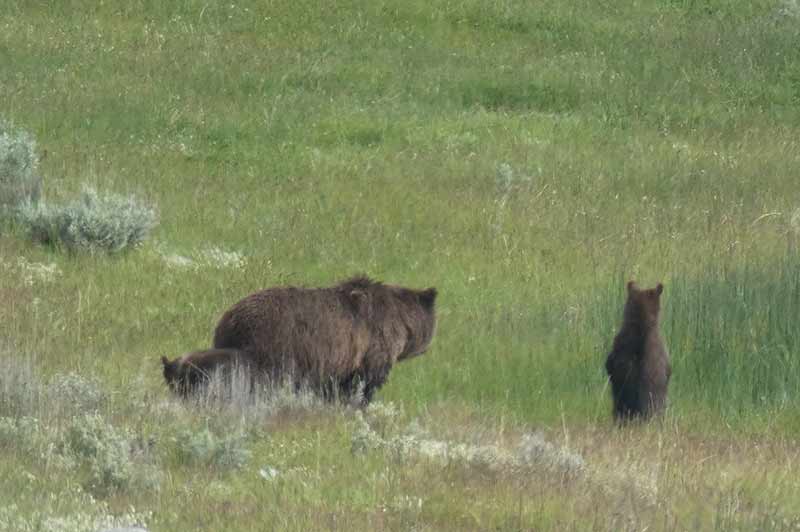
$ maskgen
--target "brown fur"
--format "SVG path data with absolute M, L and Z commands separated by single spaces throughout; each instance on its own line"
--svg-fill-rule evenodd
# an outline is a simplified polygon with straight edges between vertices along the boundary
M 273 378 L 291 377 L 298 383 L 306 383 L 327 396 L 338 395 L 349 396 L 363 383 L 363 403 L 368 403 L 377 389 L 383 384 L 395 363 L 424 353 L 432 340 L 435 329 L 435 289 L 417 290 L 375 282 L 365 277 L 354 277 L 330 288 L 272 288 L 255 293 L 238 302 L 223 315 L 216 328 L 213 345 L 217 348 L 233 348 L 248 351 L 258 369 Z
M 633 418 L 647 419 L 652 415 L 661 413 L 665 407 L 669 380 L 671 376 L 671 369 L 668 351 L 660 333 L 659 323 L 660 313 L 660 297 L 664 286 L 659 283 L 654 289 L 639 289 L 633 280 L 627 284 L 628 295 L 625 307 L 622 327 L 614 340 L 613 347 L 606 360 L 606 368 L 611 384 L 615 418 L 620 422 Z
M 185 397 L 197 391 L 205 385 L 217 371 L 230 371 L 239 366 L 245 366 L 249 365 L 249 359 L 242 351 L 235 349 L 210 349 L 191 352 L 170 361 L 165 356 L 161 357 L 164 377 L 167 384 L 173 391 Z

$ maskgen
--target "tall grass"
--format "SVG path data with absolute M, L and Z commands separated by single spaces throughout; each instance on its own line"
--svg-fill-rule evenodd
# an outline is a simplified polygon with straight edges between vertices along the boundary
M 795 310 L 800 300 L 800 270 L 793 254 L 766 265 L 744 265 L 712 276 L 676 278 L 673 309 L 664 327 L 681 355 L 676 366 L 682 377 L 676 380 L 676 394 L 684 395 L 687 407 L 697 403 L 705 404 L 721 412 L 727 419 L 745 417 L 761 410 L 797 411 L 797 394 L 800 376 L 796 354 L 800 349 L 796 328 Z

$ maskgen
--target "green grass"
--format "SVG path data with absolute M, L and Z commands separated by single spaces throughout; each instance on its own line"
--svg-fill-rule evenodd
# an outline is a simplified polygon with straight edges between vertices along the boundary
M 70 201 L 86 184 L 157 204 L 161 222 L 141 249 L 119 256 L 62 255 L 27 241 L 21 228 L 0 228 L 0 355 L 32 360 L 43 381 L 67 372 L 99 377 L 112 400 L 100 411 L 109 424 L 155 440 L 145 465 L 162 473 L 155 489 L 125 489 L 103 496 L 91 515 L 143 512 L 151 530 L 262 530 L 266 522 L 275 529 L 582 530 L 788 529 L 799 517 L 795 441 L 800 433 L 800 327 L 800 156 L 800 28 L 795 1 L 776 1 L 504 2 L 308 2 L 86 2 L 8 1 L 0 12 L 0 115 L 37 138 L 46 201 Z M 158 358 L 208 346 L 215 321 L 228 306 L 254 290 L 277 284 L 326 285 L 359 271 L 398 285 L 439 288 L 439 327 L 430 352 L 395 368 L 377 399 L 397 404 L 440 438 L 510 446 L 521 433 L 542 429 L 547 439 L 582 453 L 592 471 L 582 479 L 564 479 L 546 472 L 495 472 L 419 459 L 399 463 L 386 451 L 352 455 L 353 412 L 337 409 L 272 415 L 243 442 L 252 457 L 241 470 L 184 464 L 176 447 L 180 431 L 233 430 L 212 411 L 170 413 Z M 668 418 L 662 425 L 615 432 L 610 426 L 610 399 L 602 367 L 622 312 L 625 282 L 633 277 L 644 285 L 665 282 L 663 332 L 674 361 Z M 20 519 L 69 515 L 87 506 L 79 492 L 90 471 L 50 468 L 16 447 L 0 456 L 0 485 Z M 298 472 L 271 484 L 258 476 L 258 469 L 268 465 Z M 229 267 L 203 258 L 210 249 L 239 254 L 242 260 Z M 66 502 L 37 508 L 33 495 L 43 490 Z M 53 414 L 51 440 L 57 440 L 72 418 Z M 164 257 L 194 258 L 197 268 L 174 267 Z M 55 266 L 55 273 L 40 274 L 36 263 Z

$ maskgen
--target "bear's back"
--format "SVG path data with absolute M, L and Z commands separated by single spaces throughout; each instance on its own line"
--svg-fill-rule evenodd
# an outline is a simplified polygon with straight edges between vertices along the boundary
M 215 330 L 213 346 L 217 348 L 236 348 L 252 352 L 256 363 L 272 368 L 278 366 L 289 365 L 304 373 L 315 371 L 346 371 L 359 364 L 368 343 L 368 333 L 366 324 L 361 323 L 350 306 L 335 289 L 327 288 L 300 288 L 289 287 L 267 289 L 247 296 L 224 313 Z

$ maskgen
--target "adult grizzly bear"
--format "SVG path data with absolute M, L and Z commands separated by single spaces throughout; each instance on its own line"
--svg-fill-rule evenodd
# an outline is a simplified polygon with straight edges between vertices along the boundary
M 663 411 L 666 401 L 667 389 L 671 374 L 669 355 L 659 330 L 660 298 L 664 286 L 660 283 L 653 289 L 639 289 L 633 280 L 627 284 L 628 297 L 624 309 L 623 323 L 619 332 L 614 339 L 612 350 L 608 355 L 605 366 L 611 383 L 615 420 L 622 422 L 635 418 L 646 419 Z
M 377 389 L 382 386 L 395 363 L 424 353 L 432 341 L 436 324 L 435 310 L 436 288 L 417 290 L 377 282 L 360 275 L 327 288 L 305 288 L 289 287 L 271 288 L 247 296 L 224 313 L 215 330 L 213 345 L 217 348 L 232 348 L 247 351 L 257 369 L 273 379 L 290 378 L 297 384 L 307 384 L 328 398 L 338 395 L 346 399 L 363 385 L 362 404 L 369 403 Z
M 161 357 L 164 378 L 168 386 L 175 392 L 185 397 L 200 390 L 217 372 L 231 372 L 240 367 L 249 374 L 250 359 L 242 351 L 235 349 L 211 349 L 191 352 L 170 361 L 165 356 Z

